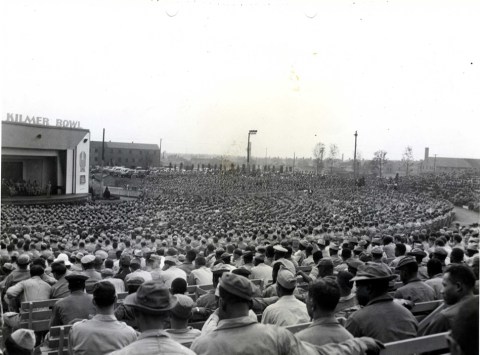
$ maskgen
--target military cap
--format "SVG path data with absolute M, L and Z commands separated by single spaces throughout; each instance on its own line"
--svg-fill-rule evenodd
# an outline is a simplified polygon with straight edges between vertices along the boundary
M 82 280 L 84 281 L 88 279 L 89 277 L 86 275 L 80 272 L 73 272 L 65 276 L 65 278 L 67 281 L 71 281 Z
M 392 280 L 397 278 L 397 275 L 394 275 L 390 269 L 386 264 L 380 263 L 371 263 L 359 266 L 356 275 L 351 281 L 374 280 Z
M 444 256 L 447 256 L 448 255 L 447 251 L 443 248 L 441 247 L 435 247 L 433 254 Z
M 407 255 L 414 256 L 420 256 L 424 257 L 428 254 L 421 249 L 419 248 L 415 248 L 408 252 Z
M 215 273 L 230 272 L 230 268 L 226 267 L 228 266 L 222 263 L 220 263 L 215 265 L 212 268 L 212 273 Z
M 17 264 L 20 265 L 27 265 L 29 264 L 31 260 L 29 255 L 27 254 L 22 254 L 18 256 L 17 260 Z
M 230 273 L 224 273 L 220 279 L 219 286 L 231 294 L 243 299 L 250 301 L 252 300 L 253 289 L 252 284 L 246 277 Z
M 374 247 L 373 249 L 372 247 L 371 254 L 379 255 L 382 255 L 383 253 L 383 249 L 380 247 Z
M 334 250 L 338 251 L 339 250 L 339 246 L 337 244 L 333 243 L 331 244 L 330 244 L 329 248 L 330 250 Z
M 364 265 L 364 262 L 360 261 L 362 260 L 354 259 L 350 259 L 346 261 L 346 263 L 349 267 L 353 269 L 358 270 L 359 266 Z
M 415 257 L 411 256 L 406 256 L 401 259 L 400 260 L 397 265 L 395 269 L 398 270 L 399 270 L 405 266 L 409 264 L 417 264 Z
M 283 247 L 282 246 L 277 244 L 278 245 L 276 245 L 272 248 L 276 251 L 286 253 L 289 251 Z
M 81 258 L 81 263 L 83 264 L 87 264 L 91 263 L 95 261 L 95 256 L 91 255 L 87 255 Z
M 284 288 L 290 290 L 295 288 L 297 283 L 297 280 L 294 274 L 289 270 L 283 267 L 279 270 L 277 277 L 277 283 Z

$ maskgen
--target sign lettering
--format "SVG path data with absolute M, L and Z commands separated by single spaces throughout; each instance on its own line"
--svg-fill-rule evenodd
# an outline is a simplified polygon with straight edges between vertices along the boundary
M 14 122 L 32 124 L 50 126 L 50 122 L 49 118 L 37 116 L 31 116 L 25 115 L 25 117 L 21 114 L 7 113 L 6 122 Z M 80 121 L 66 120 L 57 119 L 53 121 L 55 122 L 55 126 L 59 127 L 70 128 L 81 128 Z

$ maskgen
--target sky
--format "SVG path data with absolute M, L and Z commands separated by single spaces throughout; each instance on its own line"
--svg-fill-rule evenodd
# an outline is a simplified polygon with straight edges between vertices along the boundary
M 258 134 L 251 137 L 253 157 L 312 157 L 315 143 L 336 144 L 343 159 L 353 158 L 354 134 L 358 130 L 357 150 L 362 158 L 370 159 L 377 150 L 385 150 L 390 160 L 400 159 L 407 146 L 412 146 L 414 159 L 423 159 L 424 147 L 429 147 L 431 156 L 480 158 L 478 139 L 480 124 L 480 48 L 478 44 L 480 2 L 472 0 L 318 0 L 228 0 L 206 1 L 97 0 L 93 1 L 45 0 L 4 0 L 0 6 L 1 36 L 1 108 L 2 121 L 10 113 L 80 121 L 82 127 L 90 130 L 92 140 L 101 140 L 103 127 L 108 141 L 162 144 L 162 150 L 171 153 L 246 155 L 248 131 L 256 129 Z

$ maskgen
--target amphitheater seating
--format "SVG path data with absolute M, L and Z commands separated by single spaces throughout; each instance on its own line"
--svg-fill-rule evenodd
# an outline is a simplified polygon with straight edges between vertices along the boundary
M 449 353 L 448 347 L 448 343 L 446 337 L 448 332 L 436 334 L 404 340 L 388 343 L 384 344 L 385 348 L 380 353 L 380 355 L 401 355 L 418 354 L 426 352 L 435 351 L 440 351 L 440 353 Z
M 52 314 L 52 308 L 54 304 L 59 300 L 57 299 L 52 299 L 50 300 L 40 301 L 22 302 L 20 312 L 20 328 L 32 329 L 36 332 L 47 331 L 49 328 L 50 321 Z
M 68 354 L 68 334 L 72 326 L 70 324 L 65 326 L 56 326 L 50 328 L 49 337 L 47 344 L 49 347 L 42 349 L 42 355 L 59 355 Z

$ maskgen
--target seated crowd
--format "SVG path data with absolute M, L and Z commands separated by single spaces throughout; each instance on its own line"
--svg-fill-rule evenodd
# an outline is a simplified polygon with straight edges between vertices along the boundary
M 451 354 L 478 354 L 478 329 L 479 225 L 462 226 L 453 222 L 452 204 L 420 194 L 410 194 L 399 191 L 375 191 L 368 187 L 354 191 L 344 185 L 331 189 L 315 189 L 306 194 L 281 192 L 266 196 L 251 196 L 247 194 L 216 195 L 214 199 L 201 198 L 179 190 L 177 185 L 176 193 L 152 194 L 141 200 L 110 204 L 31 206 L 2 206 L 2 224 L 0 285 L 3 310 L 3 351 L 8 354 L 47 353 L 51 329 L 69 325 L 68 350 L 71 354 L 351 354 L 378 353 L 384 344 L 448 331 Z M 22 326 L 22 303 L 53 300 L 48 330 L 35 332 Z M 438 301 L 438 307 L 427 316 L 417 317 L 412 311 L 418 303 Z

